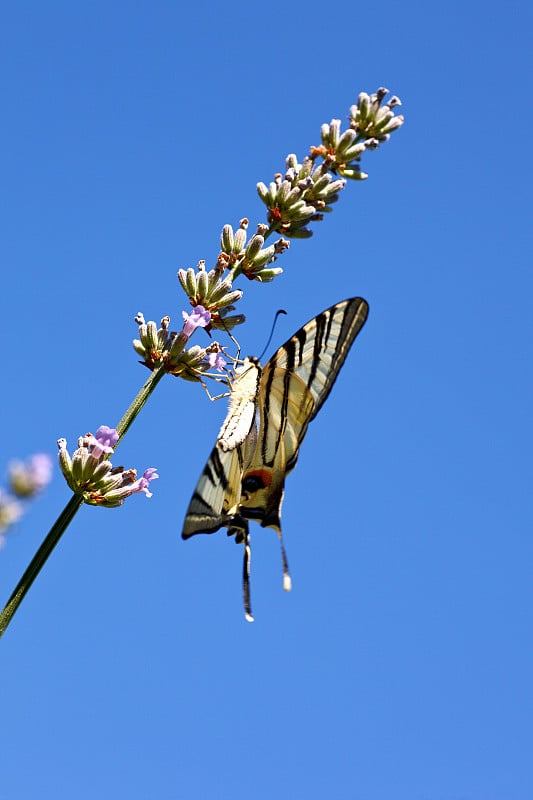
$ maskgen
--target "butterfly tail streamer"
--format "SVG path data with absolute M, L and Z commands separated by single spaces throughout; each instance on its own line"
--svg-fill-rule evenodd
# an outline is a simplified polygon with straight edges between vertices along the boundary
M 243 576 L 243 599 L 244 603 L 245 617 L 248 622 L 253 622 L 254 620 L 251 607 L 250 586 L 251 551 L 249 532 L 246 532 L 244 536 Z
M 285 548 L 283 543 L 281 531 L 280 529 L 279 534 L 279 538 L 281 553 L 282 562 L 283 578 L 283 589 L 288 592 L 292 590 L 292 581 L 289 570 L 288 561 Z

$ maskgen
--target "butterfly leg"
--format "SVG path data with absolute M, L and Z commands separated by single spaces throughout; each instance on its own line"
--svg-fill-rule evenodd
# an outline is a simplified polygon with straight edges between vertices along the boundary
M 291 577 L 289 571 L 288 561 L 282 538 L 281 529 L 278 533 L 280 543 L 282 563 L 283 575 L 283 589 L 286 591 L 291 591 L 292 586 L 292 582 Z
M 248 530 L 246 530 L 243 535 L 244 552 L 243 565 L 243 595 L 245 615 L 246 620 L 250 622 L 254 621 L 251 608 L 250 591 L 250 575 L 251 553 L 250 540 Z
M 230 395 L 230 392 L 224 392 L 218 395 L 212 396 L 204 380 L 200 377 L 197 378 L 208 397 L 210 401 L 214 402 L 219 399 L 227 397 Z M 227 385 L 227 380 L 218 376 L 212 375 L 208 373 L 205 373 L 207 376 L 220 383 L 226 383 Z

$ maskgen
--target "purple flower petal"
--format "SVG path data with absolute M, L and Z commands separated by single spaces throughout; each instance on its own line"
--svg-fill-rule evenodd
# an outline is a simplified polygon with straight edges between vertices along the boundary
M 149 499 L 153 494 L 147 489 L 151 481 L 159 478 L 156 468 L 147 468 L 142 477 L 133 483 L 129 488 L 131 494 L 135 493 L 144 492 Z
M 94 459 L 100 459 L 104 455 L 109 455 L 114 453 L 113 446 L 119 439 L 116 429 L 103 425 L 97 429 L 95 436 L 89 434 L 85 439 L 86 446 L 89 448 L 90 456 Z
M 105 447 L 109 447 L 109 450 L 106 452 L 112 452 L 112 449 L 118 440 L 118 434 L 116 430 L 105 425 L 101 425 L 97 430 L 95 436 L 99 443 Z
M 200 305 L 193 308 L 193 311 L 189 314 L 182 310 L 182 314 L 184 321 L 183 334 L 189 338 L 197 327 L 207 327 L 211 321 L 211 316 L 210 312 Z
M 218 370 L 219 372 L 223 372 L 225 368 L 227 363 L 226 361 L 220 352 L 216 353 L 215 352 L 207 354 L 206 358 L 210 368 Z

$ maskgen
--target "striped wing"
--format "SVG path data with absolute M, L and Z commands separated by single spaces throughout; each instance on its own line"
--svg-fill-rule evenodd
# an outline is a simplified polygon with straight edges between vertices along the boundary
M 245 466 L 241 484 L 240 514 L 247 519 L 255 519 L 264 527 L 272 527 L 281 535 L 280 517 L 285 477 L 295 466 L 301 444 L 309 423 L 316 415 L 329 394 L 351 346 L 367 317 L 369 305 L 359 297 L 339 303 L 323 312 L 305 325 L 281 347 L 276 352 L 263 369 L 260 381 L 257 402 L 259 421 L 257 440 L 249 466 Z
M 241 445 L 230 451 L 225 451 L 217 442 L 201 475 L 187 511 L 182 533 L 184 539 L 198 533 L 212 533 L 230 524 L 233 515 L 237 513 L 241 492 L 241 484 L 244 466 L 243 457 L 243 446 Z
M 219 438 L 201 475 L 187 512 L 182 535 L 185 539 L 197 533 L 210 533 L 227 526 L 229 534 L 237 533 L 237 540 L 243 540 L 247 533 L 247 519 L 255 519 L 264 527 L 274 527 L 280 534 L 280 516 L 285 477 L 295 465 L 300 447 L 308 426 L 328 396 L 350 348 L 367 317 L 368 304 L 359 297 L 339 302 L 311 320 L 277 350 L 261 372 L 255 402 L 255 414 L 245 439 L 230 450 Z
M 255 360 L 246 359 L 233 384 L 227 416 L 219 432 L 216 444 L 201 475 L 187 511 L 182 534 L 184 540 L 197 533 L 212 533 L 224 526 L 229 526 L 234 515 L 238 514 L 243 472 L 250 461 L 257 440 L 256 401 L 261 370 Z
M 353 342 L 366 320 L 368 313 L 368 304 L 362 298 L 353 298 L 341 302 L 326 310 L 306 324 L 281 347 L 277 351 L 264 368 L 260 388 L 261 399 L 266 402 L 275 378 L 273 374 L 275 370 L 282 369 L 298 376 L 310 391 L 314 402 L 314 408 L 308 422 L 315 416 L 328 396 Z

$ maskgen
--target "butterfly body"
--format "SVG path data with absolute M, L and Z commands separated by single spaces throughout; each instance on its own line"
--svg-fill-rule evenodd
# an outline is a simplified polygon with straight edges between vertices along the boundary
M 245 544 L 244 582 L 246 617 L 251 620 L 248 577 L 250 556 L 248 520 L 256 520 L 263 527 L 273 527 L 281 538 L 281 510 L 286 476 L 296 465 L 300 446 L 311 420 L 315 417 L 328 395 L 355 338 L 366 321 L 369 306 L 360 297 L 339 302 L 312 319 L 279 348 L 262 369 L 256 359 L 246 359 L 236 373 L 231 390 L 229 409 L 210 457 L 201 475 L 187 511 L 182 534 L 185 539 L 198 533 L 212 533 L 226 526 L 228 535 L 234 535 L 236 542 Z M 284 588 L 290 588 L 287 562 L 283 546 Z
M 217 442 L 224 451 L 232 450 L 238 445 L 242 443 L 250 431 L 254 417 L 261 373 L 261 368 L 257 359 L 248 357 L 244 360 L 243 365 L 236 370 L 230 397 L 228 412 L 217 438 Z

